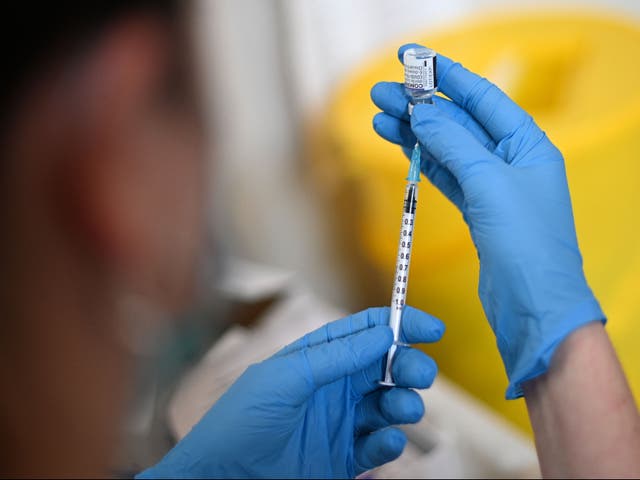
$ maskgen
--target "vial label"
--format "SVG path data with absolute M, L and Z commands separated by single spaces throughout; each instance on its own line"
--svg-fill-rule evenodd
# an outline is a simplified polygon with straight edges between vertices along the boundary
M 436 88 L 436 57 L 432 57 L 420 59 L 415 57 L 405 58 L 404 71 L 405 86 L 410 89 L 417 90 L 431 90 Z

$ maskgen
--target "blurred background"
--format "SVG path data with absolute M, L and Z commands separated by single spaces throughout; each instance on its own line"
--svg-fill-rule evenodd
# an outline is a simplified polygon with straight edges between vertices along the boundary
M 468 0 L 219 0 L 198 2 L 198 28 L 215 158 L 212 205 L 217 214 L 216 238 L 224 257 L 268 267 L 297 286 L 301 285 L 336 311 L 352 311 L 389 302 L 402 194 L 407 164 L 400 150 L 376 137 L 370 123 L 376 110 L 369 100 L 369 88 L 379 80 L 402 81 L 402 70 L 395 53 L 398 46 L 409 41 L 422 43 L 457 60 L 498 84 L 532 115 L 565 154 L 578 232 L 588 278 L 609 319 L 608 328 L 637 396 L 640 392 L 640 336 L 632 321 L 639 316 L 640 247 L 638 242 L 636 185 L 640 184 L 640 65 L 640 2 L 629 0 L 534 1 Z M 436 359 L 444 376 L 525 436 L 530 435 L 523 401 L 505 402 L 507 380 L 477 296 L 477 257 L 462 217 L 432 186 L 424 184 L 417 222 L 409 303 L 442 318 L 448 325 L 444 341 L 426 349 Z

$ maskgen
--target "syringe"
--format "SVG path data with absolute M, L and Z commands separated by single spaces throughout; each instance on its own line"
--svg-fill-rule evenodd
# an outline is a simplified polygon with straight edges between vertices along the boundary
M 394 342 L 387 354 L 381 385 L 394 386 L 395 384 L 392 374 L 392 365 L 398 347 L 409 345 L 401 342 L 401 329 L 402 315 L 406 299 L 413 233 L 418 191 L 418 184 L 420 180 L 421 150 L 419 143 L 416 143 L 411 158 L 405 193 L 400 235 L 392 295 L 389 325 L 393 329 Z M 433 103 L 433 97 L 437 90 L 436 66 L 437 56 L 435 51 L 424 47 L 415 47 L 405 50 L 403 54 L 404 74 L 405 80 L 404 85 L 405 93 L 409 99 L 408 112 L 411 116 L 414 104 Z
M 412 155 L 405 192 L 400 234 L 391 302 L 389 324 L 393 332 L 394 342 L 387 354 L 381 385 L 390 386 L 395 385 L 391 369 L 396 352 L 399 346 L 409 346 L 401 341 L 401 327 L 402 315 L 406 299 L 414 226 L 418 192 L 418 182 L 420 182 L 420 168 L 421 152 L 419 144 L 415 145 Z

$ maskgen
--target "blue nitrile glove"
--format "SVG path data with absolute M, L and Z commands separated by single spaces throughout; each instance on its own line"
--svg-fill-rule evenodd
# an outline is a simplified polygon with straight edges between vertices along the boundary
M 544 373 L 556 348 L 572 331 L 591 321 L 604 321 L 604 315 L 585 279 L 575 229 L 563 158 L 560 152 L 527 114 L 494 85 L 444 56 L 438 55 L 438 87 L 450 100 L 436 96 L 434 105 L 416 105 L 411 118 L 407 113 L 408 98 L 404 95 L 402 84 L 386 82 L 376 84 L 370 93 L 374 103 L 385 112 L 375 115 L 373 127 L 380 136 L 403 147 L 406 154 L 418 139 L 423 149 L 422 171 L 459 209 L 468 225 L 480 260 L 479 294 L 486 314 L 497 338 L 497 343 L 510 381 L 506 398 L 516 398 L 522 395 L 522 383 Z M 400 47 L 400 59 L 405 49 L 416 45 Z
M 372 308 L 327 325 L 307 335 L 267 360 L 249 367 L 188 434 L 155 466 L 143 472 L 138 478 L 180 477 L 283 478 L 342 478 L 351 477 L 397 458 L 405 446 L 406 438 L 403 432 L 388 425 L 418 422 L 423 415 L 424 407 L 420 396 L 408 387 L 425 388 L 430 386 L 437 372 L 435 362 L 422 352 L 412 348 L 403 348 L 395 357 L 393 373 L 399 387 L 387 389 L 377 385 L 382 375 L 382 359 L 394 340 L 388 324 L 389 308 Z M 403 342 L 414 343 L 439 341 L 445 328 L 441 321 L 410 307 L 405 307 L 402 326 Z

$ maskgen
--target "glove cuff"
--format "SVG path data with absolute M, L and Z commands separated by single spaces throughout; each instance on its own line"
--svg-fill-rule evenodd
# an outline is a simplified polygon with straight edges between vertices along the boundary
M 555 333 L 546 336 L 548 340 L 542 340 L 530 354 L 526 355 L 525 361 L 516 363 L 513 370 L 508 372 L 510 382 L 506 392 L 506 399 L 516 399 L 523 396 L 522 384 L 547 372 L 556 349 L 571 333 L 582 326 L 595 321 L 606 323 L 606 318 L 597 300 L 593 297 L 580 304 L 568 314 L 566 318 L 557 322 L 558 328 Z

